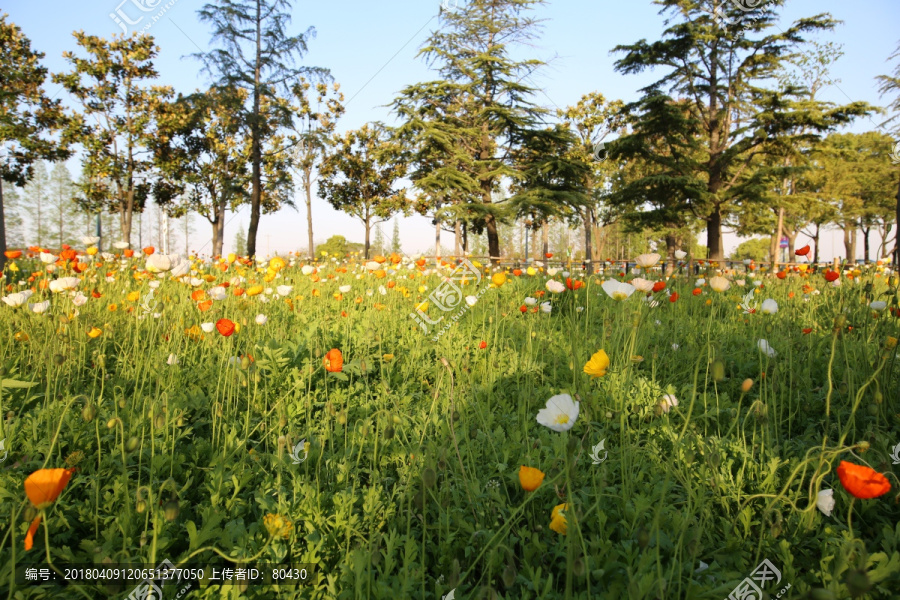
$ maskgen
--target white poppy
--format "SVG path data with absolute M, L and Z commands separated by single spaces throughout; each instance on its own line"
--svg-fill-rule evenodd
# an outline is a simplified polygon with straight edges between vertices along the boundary
M 548 268 L 546 271 L 547 275 L 551 277 L 555 276 L 559 271 L 559 269 L 555 268 Z
M 642 254 L 636 257 L 635 261 L 639 267 L 644 268 L 650 268 L 654 266 L 658 263 L 661 258 L 659 254 L 653 253 L 646 254 Z
M 603 282 L 601 286 L 610 298 L 621 301 L 627 299 L 635 291 L 635 287 L 629 284 L 614 279 L 610 279 Z
M 525 305 L 532 307 L 536 305 L 537 304 L 537 300 L 535 298 L 531 297 L 526 297 L 524 300 Z
M 739 286 L 742 287 L 744 287 L 746 283 L 747 282 L 743 279 L 739 279 L 734 282 Z
M 215 328 L 215 323 L 211 322 L 206 322 L 208 323 L 202 323 L 200 327 L 203 331 L 207 333 L 211 333 Z
M 157 289 L 160 285 L 160 282 L 155 280 L 148 283 L 149 287 L 153 289 Z
M 73 298 L 72 303 L 77 307 L 82 306 L 89 300 L 82 292 L 78 292 Z
M 873 310 L 878 312 L 882 311 L 886 308 L 887 304 L 885 301 L 874 301 L 868 306 Z
M 316 272 L 316 268 L 310 265 L 304 265 L 301 269 L 302 274 L 307 276 L 312 274 Z
M 50 282 L 49 286 L 50 292 L 59 293 L 74 289 L 80 284 L 80 280 L 75 277 L 63 277 Z
M 561 282 L 551 279 L 546 282 L 546 287 L 550 292 L 555 293 L 563 293 L 566 289 L 565 285 Z
M 371 271 L 373 271 L 378 270 L 381 266 L 378 262 L 374 261 L 370 261 L 365 264 L 365 268 Z
M 760 311 L 764 314 L 773 314 L 777 313 L 779 308 L 777 302 L 772 299 L 767 299 L 763 301 Z
M 51 301 L 47 300 L 39 303 L 29 304 L 28 306 L 31 311 L 37 314 L 42 314 L 48 309 Z
M 706 284 L 706 279 L 704 278 L 700 278 L 696 280 L 696 287 L 701 287 Z
M 196 278 L 192 277 L 189 281 L 190 285 L 194 287 L 198 287 L 204 283 L 204 279 Z
M 24 290 L 26 291 L 10 294 L 1 299 L 8 305 L 15 308 L 20 307 L 25 304 L 27 300 L 32 294 L 31 290 Z
M 224 300 L 227 296 L 227 292 L 225 288 L 221 286 L 216 286 L 207 291 L 208 297 L 213 300 L 218 301 Z
M 651 292 L 655 283 L 647 279 L 639 278 L 634 278 L 631 283 L 638 291 L 645 292 Z
M 384 287 L 386 286 L 381 285 L 378 289 L 378 293 L 382 295 L 386 295 L 387 293 L 387 289 Z
M 668 394 L 662 395 L 659 406 L 663 413 L 668 413 L 672 407 L 678 406 L 678 399 L 674 395 Z
M 113 244 L 114 247 L 121 250 L 129 248 L 130 244 L 129 242 L 123 241 L 118 241 Z
M 730 286 L 730 282 L 726 278 L 719 276 L 714 276 L 709 280 L 709 284 L 712 289 L 717 292 L 720 293 L 724 292 L 728 290 Z
M 342 294 L 350 292 L 352 288 L 352 286 L 348 285 L 344 285 L 339 287 L 339 290 Z
M 268 318 L 266 315 L 262 314 L 258 314 L 255 319 L 257 325 L 263 325 L 267 323 Z
M 81 238 L 82 243 L 86 246 L 92 246 L 96 244 L 100 241 L 100 236 L 85 236 Z
M 674 255 L 677 260 L 681 260 L 685 258 L 687 256 L 687 252 L 686 252 L 682 250 L 675 250 Z
M 166 272 L 172 269 L 172 261 L 170 257 L 164 254 L 159 254 L 155 253 L 148 256 L 146 260 L 146 269 L 152 273 Z
M 179 364 L 179 362 L 177 356 L 173 353 L 168 356 L 167 361 L 166 361 L 168 365 L 175 365 Z
M 173 267 L 170 273 L 171 277 L 178 278 L 186 275 L 190 272 L 192 264 L 189 260 L 183 259 L 179 262 Z
M 579 403 L 574 401 L 569 394 L 559 394 L 551 397 L 546 403 L 546 407 L 538 411 L 536 419 L 538 423 L 558 432 L 562 432 L 567 431 L 573 427 L 577 419 L 579 412 Z
M 824 514 L 830 517 L 835 506 L 835 502 L 832 489 L 828 489 L 824 490 L 820 490 L 817 495 L 816 506 Z
M 475 296 L 471 295 L 465 297 L 465 301 L 467 305 L 471 307 L 475 305 L 479 299 Z
M 758 340 L 758 349 L 765 354 L 770 357 L 775 357 L 778 353 L 771 347 L 766 339 L 762 339 Z
M 293 286 L 287 285 L 281 285 L 276 288 L 278 295 L 283 296 L 288 296 L 291 292 Z
M 541 311 L 545 313 L 551 313 L 552 309 L 553 308 L 551 303 L 549 302 L 545 302 L 540 305 L 540 307 Z
M 56 262 L 58 258 L 57 256 L 50 253 L 44 252 L 40 252 L 40 260 L 45 264 L 51 264 Z

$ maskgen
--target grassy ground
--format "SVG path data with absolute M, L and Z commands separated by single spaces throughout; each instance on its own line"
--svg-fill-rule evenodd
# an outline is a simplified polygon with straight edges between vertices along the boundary
M 87 267 L 77 285 L 88 301 L 76 307 L 71 292 L 54 293 L 40 284 L 64 270 L 16 286 L 41 264 L 20 260 L 7 294 L 32 285 L 36 292 L 23 307 L 0 306 L 3 432 L 8 457 L 0 466 L 0 587 L 10 599 L 126 597 L 134 584 L 51 587 L 13 582 L 13 570 L 77 564 L 173 563 L 185 569 L 233 560 L 255 565 L 285 562 L 310 565 L 305 586 L 215 586 L 194 582 L 182 598 L 725 598 L 766 559 L 780 575 L 751 579 L 773 598 L 897 598 L 900 588 L 900 491 L 891 454 L 900 439 L 900 379 L 896 288 L 874 267 L 833 286 L 819 274 L 770 277 L 749 278 L 721 293 L 678 274 L 648 301 L 640 291 L 623 301 L 612 300 L 593 276 L 578 290 L 547 291 L 547 273 L 512 275 L 497 288 L 487 277 L 462 289 L 479 300 L 455 320 L 428 298 L 442 280 L 407 262 L 377 274 L 358 264 L 324 263 L 310 276 L 291 263 L 277 272 L 226 263 L 227 269 L 205 265 L 182 280 L 144 274 L 143 259 Z M 853 499 L 834 471 L 843 460 L 884 472 L 893 489 L 877 499 Z M 25 495 L 24 478 L 40 468 L 77 468 L 56 501 L 39 512 Z M 557 393 L 581 400 L 573 428 L 559 433 L 537 422 L 536 413 Z M 518 477 L 521 465 L 539 468 L 546 476 L 535 492 L 524 491 Z M 592 378 L 582 367 L 601 348 L 612 360 L 606 375 Z M 222 318 L 240 325 L 229 337 L 199 327 Z M 830 518 L 817 508 L 818 492 L 831 489 L 836 503 Z M 334 347 L 345 361 L 340 372 L 326 372 L 323 358 Z M 427 333 L 409 316 L 423 300 L 430 320 Z M 551 527 L 551 510 L 562 503 L 566 535 Z M 24 551 L 26 529 L 42 513 L 32 550 Z M 204 305 L 213 286 L 230 281 L 225 298 Z M 47 299 L 51 307 L 37 315 L 26 305 Z M 770 297 L 780 308 L 764 315 L 758 305 Z M 778 354 L 770 357 L 758 347 L 761 338 Z M 888 302 L 884 311 L 868 308 L 873 299 Z M 677 398 L 677 407 L 660 402 L 666 393 Z M 752 314 L 739 307 L 745 300 L 758 307 Z M 161 282 L 149 301 L 150 281 Z

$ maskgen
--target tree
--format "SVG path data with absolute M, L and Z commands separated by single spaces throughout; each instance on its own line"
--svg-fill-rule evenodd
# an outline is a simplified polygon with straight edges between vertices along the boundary
M 319 195 L 337 210 L 341 210 L 362 221 L 365 228 L 364 256 L 369 259 L 370 233 L 372 226 L 390 219 L 395 213 L 409 211 L 404 189 L 394 190 L 395 186 L 406 173 L 406 166 L 402 160 L 400 148 L 383 126 L 376 124 L 351 131 L 344 135 L 335 137 L 332 152 L 325 157 L 320 167 Z
M 290 83 L 303 76 L 328 77 L 328 70 L 315 67 L 298 67 L 293 65 L 306 54 L 308 38 L 315 36 L 315 29 L 311 27 L 301 34 L 289 36 L 286 31 L 291 19 L 289 0 L 218 0 L 205 4 L 198 13 L 201 20 L 212 25 L 212 43 L 221 46 L 207 52 L 193 55 L 203 62 L 205 71 L 217 79 L 218 86 L 227 88 L 236 87 L 247 91 L 247 100 L 239 116 L 249 131 L 250 148 L 251 188 L 250 196 L 251 210 L 247 244 L 248 255 L 256 255 L 257 234 L 263 201 L 263 152 L 266 140 L 276 135 L 279 129 L 290 122 L 290 114 L 285 105 L 277 100 L 279 88 L 287 94 Z M 275 120 L 265 115 L 267 103 L 276 109 L 279 119 Z
M 385 241 L 383 232 L 381 226 L 378 224 L 375 228 L 375 236 L 373 244 L 373 252 L 377 255 L 383 255 L 386 253 L 385 246 Z
M 159 77 L 152 61 L 160 50 L 148 35 L 116 36 L 110 41 L 80 32 L 74 32 L 75 41 L 88 55 L 84 59 L 68 51 L 62 54 L 73 67 L 71 72 L 53 75 L 53 80 L 61 85 L 81 103 L 81 113 L 75 115 L 66 135 L 84 147 L 83 168 L 86 176 L 86 187 L 81 189 L 85 209 L 94 212 L 99 208 L 118 213 L 123 241 L 130 241 L 134 212 L 143 210 L 151 188 L 152 162 L 148 147 L 155 136 L 154 119 L 159 104 L 172 95 L 170 86 L 143 86 L 143 82 Z
M 53 133 L 65 127 L 67 121 L 59 101 L 48 98 L 45 94 L 43 88 L 47 70 L 38 63 L 44 55 L 31 49 L 30 40 L 23 35 L 20 28 L 7 20 L 7 15 L 3 13 L 0 17 L 0 179 L 7 183 L 23 186 L 33 177 L 34 162 L 41 160 L 57 161 L 67 159 L 71 152 L 65 144 L 53 139 Z M 0 270 L 5 265 L 6 235 L 2 187 L 0 184 Z
M 235 237 L 235 253 L 240 256 L 246 256 L 247 250 L 247 237 L 243 227 L 239 227 Z
M 741 260 L 750 259 L 760 263 L 765 261 L 769 253 L 770 238 L 760 238 L 747 240 L 738 245 L 732 253 L 730 258 L 733 260 Z
M 317 255 L 321 256 L 324 251 L 328 256 L 337 257 L 344 257 L 353 252 L 361 251 L 364 247 L 362 244 L 348 242 L 344 236 L 336 235 L 330 238 L 323 244 L 321 244 L 315 248 Z
M 804 35 L 834 28 L 835 21 L 827 14 L 801 19 L 783 30 L 776 26 L 781 0 L 773 0 L 747 12 L 742 5 L 714 0 L 659 0 L 662 11 L 672 14 L 662 39 L 649 44 L 646 40 L 613 49 L 625 54 L 615 65 L 620 73 L 633 74 L 656 68 L 667 69 L 661 79 L 643 89 L 643 97 L 626 108 L 633 116 L 634 131 L 616 142 L 610 156 L 626 158 L 641 156 L 661 169 L 653 177 L 677 194 L 680 212 L 691 212 L 705 221 L 710 259 L 724 259 L 722 232 L 736 205 L 759 191 L 746 177 L 754 157 L 767 151 L 766 142 L 802 126 L 818 132 L 822 127 L 815 114 L 794 111 L 778 91 L 772 91 L 763 86 L 777 75 L 779 67 L 805 42 Z M 648 151 L 645 141 L 664 132 L 668 151 L 657 155 Z M 665 91 L 678 95 L 674 102 Z M 671 110 L 675 104 L 684 110 Z
M 249 182 L 249 174 L 245 166 L 249 155 L 247 144 L 241 134 L 241 124 L 236 115 L 243 104 L 245 93 L 241 90 L 220 89 L 214 87 L 205 92 L 179 97 L 173 102 L 160 105 L 158 116 L 159 136 L 151 142 L 155 163 L 169 181 L 180 182 L 165 190 L 157 188 L 157 201 L 169 205 L 170 210 L 177 213 L 196 212 L 205 218 L 212 227 L 212 255 L 222 256 L 226 210 L 234 210 L 247 199 L 245 189 Z M 181 206 L 174 205 L 176 198 L 181 200 Z
M 312 85 L 302 78 L 292 89 L 293 95 L 296 102 L 294 124 L 290 138 L 294 147 L 291 153 L 294 167 L 300 174 L 300 181 L 306 197 L 309 257 L 314 257 L 313 223 L 312 218 L 312 188 L 317 178 L 312 174 L 326 152 L 330 138 L 334 135 L 337 120 L 344 113 L 343 96 L 338 83 L 329 88 L 325 83 L 319 83 L 315 86 L 316 96 L 316 107 L 310 102 L 309 93 Z
M 4 184 L 3 179 L 0 177 L 0 184 L 3 201 L 3 207 L 5 230 L 7 246 L 11 248 L 21 248 L 25 246 L 26 242 L 24 232 L 24 222 L 22 217 L 22 213 L 24 209 L 22 200 L 20 196 L 21 190 L 8 184 Z
M 57 246 L 62 247 L 63 244 L 76 242 L 76 231 L 71 227 L 76 221 L 78 208 L 74 201 L 76 189 L 67 166 L 62 162 L 56 162 L 52 168 L 48 182 L 48 229 L 51 233 L 51 239 L 55 239 Z
M 44 161 L 37 161 L 34 166 L 32 179 L 24 186 L 25 205 L 30 221 L 30 239 L 39 246 L 43 246 L 45 242 L 49 243 L 49 239 L 52 231 L 49 220 L 50 216 L 48 211 L 49 191 L 49 175 Z
M 880 84 L 879 91 L 882 97 L 889 93 L 897 94 L 888 107 L 893 112 L 885 124 L 894 123 L 893 133 L 900 137 L 900 44 L 897 49 L 888 60 L 896 60 L 897 64 L 892 75 L 881 75 L 876 78 Z M 894 268 L 900 267 L 900 184 L 898 184 L 895 209 L 895 217 L 896 229 L 894 239 Z M 900 150 L 895 145 L 895 152 L 900 156 Z M 900 170 L 900 161 L 896 166 Z
M 506 218 L 504 206 L 494 202 L 494 194 L 504 180 L 518 178 L 515 151 L 528 131 L 542 128 L 547 111 L 529 100 L 537 90 L 522 82 L 544 63 L 535 59 L 514 60 L 510 53 L 515 47 L 529 44 L 534 38 L 539 23 L 527 13 L 534 7 L 543 4 L 543 0 L 472 0 L 462 6 L 442 12 L 444 26 L 433 33 L 420 52 L 429 64 L 435 66 L 442 79 L 406 87 L 395 102 L 396 110 L 404 121 L 399 130 L 411 149 L 413 169 L 411 179 L 433 205 L 436 221 L 441 218 L 440 208 L 448 203 L 458 211 L 454 220 L 468 220 L 476 234 L 486 230 L 491 261 L 496 264 L 500 255 L 498 224 Z
M 399 223 L 395 218 L 394 220 L 392 237 L 391 246 L 391 252 L 400 254 L 402 251 L 402 246 L 400 238 L 400 234 Z

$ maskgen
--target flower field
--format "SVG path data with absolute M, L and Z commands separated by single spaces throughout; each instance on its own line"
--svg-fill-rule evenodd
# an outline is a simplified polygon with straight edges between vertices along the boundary
M 162 596 L 192 598 L 750 598 L 756 588 L 771 598 L 897 598 L 900 590 L 900 388 L 898 278 L 884 266 L 734 270 L 710 263 L 680 263 L 667 278 L 656 255 L 639 256 L 637 273 L 608 265 L 601 275 L 550 261 L 500 269 L 396 256 L 307 262 L 292 256 L 257 262 L 233 256 L 210 262 L 121 249 L 114 254 L 66 248 L 11 257 L 0 313 L 2 384 L 0 589 L 7 598 L 125 598 L 137 584 L 112 579 L 53 585 L 22 579 L 27 568 L 46 569 L 67 580 L 66 566 L 158 565 L 165 560 L 180 568 L 304 565 L 304 580 L 217 584 L 207 571 Z

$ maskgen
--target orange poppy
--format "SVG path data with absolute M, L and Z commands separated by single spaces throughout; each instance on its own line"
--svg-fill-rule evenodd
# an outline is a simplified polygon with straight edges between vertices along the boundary
M 515 269 L 514 268 L 513 273 L 516 277 L 521 276 L 522 272 L 522 270 L 520 269 Z
M 415 264 L 419 267 L 421 268 L 425 266 L 426 262 L 427 261 L 423 258 L 418 260 L 417 260 Z
M 212 307 L 213 303 L 213 301 L 209 299 L 208 299 L 198 303 L 197 306 L 200 312 L 204 312 L 208 310 Z
M 523 489 L 529 492 L 535 491 L 541 484 L 545 476 L 543 472 L 536 468 L 529 467 L 522 465 L 519 472 L 519 477 L 520 483 Z
M 842 460 L 836 471 L 843 486 L 850 494 L 860 499 L 869 499 L 878 497 L 887 493 L 891 488 L 890 484 L 886 477 L 868 466 L 858 465 Z
M 201 289 L 196 289 L 191 294 L 191 299 L 196 302 L 198 302 L 204 299 L 206 295 L 205 291 Z
M 382 255 L 378 255 L 373 258 L 374 261 L 379 264 L 382 264 L 386 262 L 386 258 Z
M 235 287 L 232 293 L 236 296 L 240 296 L 244 294 L 245 292 L 244 288 L 239 287 Z
M 5 251 L 4 253 L 7 259 L 13 260 L 14 259 L 20 258 L 22 255 L 22 251 L 18 250 L 13 250 L 9 251 Z
M 577 290 L 583 287 L 584 283 L 582 281 L 574 280 L 570 278 L 566 278 L 566 287 L 570 290 Z
M 220 334 L 226 337 L 230 336 L 234 333 L 235 329 L 235 325 L 232 321 L 223 318 L 216 322 L 216 327 Z
M 150 246 L 143 248 L 144 255 L 145 254 L 149 256 L 155 253 L 155 248 L 151 246 Z
M 389 281 L 386 285 L 387 288 L 390 289 L 394 288 L 396 286 L 396 282 L 393 281 Z
M 702 289 L 698 287 L 693 289 L 692 294 L 695 296 L 699 296 L 701 293 L 702 295 Z
M 787 273 L 784 271 L 779 271 L 776 275 L 778 279 L 780 279 L 782 280 L 786 278 Z
M 400 255 L 396 253 L 392 253 L 390 256 L 390 260 L 392 264 L 396 264 L 400 263 L 402 259 Z
M 31 474 L 24 482 L 25 491 L 27 496 L 36 509 L 41 510 L 51 505 L 59 496 L 66 486 L 75 470 L 74 468 L 65 469 L 57 468 L 53 469 L 40 469 Z M 41 521 L 41 516 L 37 516 L 31 523 L 25 538 L 25 551 L 30 550 L 33 546 L 33 538 Z
M 130 249 L 126 249 L 122 252 L 126 258 L 130 258 L 134 256 L 134 250 Z
M 325 356 L 323 362 L 326 371 L 331 372 L 342 372 L 343 358 L 341 351 L 335 348 L 328 351 Z
M 553 253 L 548 252 L 548 253 L 545 254 L 545 256 L 547 259 L 551 259 L 553 257 Z
M 652 290 L 654 292 L 659 292 L 666 288 L 666 283 L 663 281 L 658 281 L 654 283 Z
M 59 258 L 62 260 L 74 260 L 77 255 L 75 251 L 71 249 L 66 249 L 59 253 Z
M 374 275 L 378 278 L 381 279 L 385 278 L 387 274 L 385 270 L 383 269 L 378 269 L 374 271 Z

